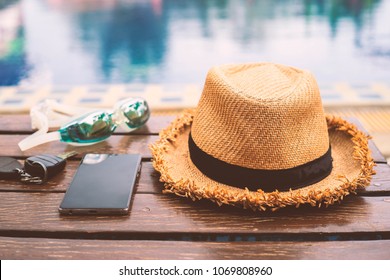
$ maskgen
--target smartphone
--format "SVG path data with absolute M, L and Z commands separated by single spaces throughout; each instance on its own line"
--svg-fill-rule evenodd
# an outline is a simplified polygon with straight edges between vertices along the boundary
M 77 215 L 124 215 L 128 214 L 134 187 L 140 172 L 141 162 L 141 155 L 137 154 L 86 154 L 83 158 L 65 195 L 62 202 L 59 207 L 60 214 Z

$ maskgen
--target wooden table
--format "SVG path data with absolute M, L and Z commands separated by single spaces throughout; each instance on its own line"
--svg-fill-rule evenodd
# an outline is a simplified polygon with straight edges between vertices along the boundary
M 346 197 L 343 203 L 322 209 L 307 207 L 285 209 L 274 213 L 263 213 L 246 211 L 228 206 L 219 207 L 207 201 L 194 202 L 188 199 L 162 193 L 162 185 L 159 181 L 159 174 L 153 169 L 148 145 L 157 139 L 159 131 L 169 123 L 174 117 L 151 117 L 147 126 L 129 135 L 118 133 L 105 142 L 92 146 L 77 149 L 81 155 L 68 161 L 65 171 L 44 185 L 25 185 L 16 181 L 0 181 L 0 259 L 7 259 L 390 259 L 390 168 L 373 143 L 370 144 L 377 166 L 377 174 L 366 191 Z M 131 211 L 128 216 L 60 216 L 57 209 L 75 172 L 82 154 L 87 152 L 102 153 L 141 153 L 143 157 L 141 175 L 132 204 Z M 31 133 L 29 115 L 0 115 L 0 154 L 21 159 L 40 153 L 51 153 L 56 154 L 73 149 L 63 143 L 52 142 L 21 153 L 16 143 Z

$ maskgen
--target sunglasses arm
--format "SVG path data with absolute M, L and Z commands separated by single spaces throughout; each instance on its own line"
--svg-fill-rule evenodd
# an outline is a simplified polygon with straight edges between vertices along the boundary
M 39 145 L 49 142 L 59 140 L 61 140 L 61 136 L 59 132 L 60 131 L 56 131 L 42 134 L 42 131 L 38 131 L 24 139 L 18 143 L 19 147 L 20 147 L 21 151 L 24 151 Z

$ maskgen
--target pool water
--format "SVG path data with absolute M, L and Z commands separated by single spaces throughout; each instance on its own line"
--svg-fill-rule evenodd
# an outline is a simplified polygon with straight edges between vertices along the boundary
M 13 85 L 24 87 L 48 85 L 113 84 L 135 83 L 148 84 L 203 84 L 207 69 L 216 64 L 268 61 L 286 64 L 310 70 L 315 74 L 320 84 L 325 84 L 344 81 L 354 84 L 389 81 L 390 74 L 390 1 L 380 0 L 267 0 L 261 1 L 235 0 L 49 0 L 0 0 L 0 87 Z

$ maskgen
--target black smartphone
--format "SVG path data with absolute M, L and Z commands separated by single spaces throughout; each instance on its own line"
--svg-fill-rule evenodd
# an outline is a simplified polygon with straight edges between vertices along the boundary
M 137 154 L 86 154 L 83 158 L 65 195 L 59 209 L 60 214 L 78 215 L 124 215 L 129 212 L 130 204 L 135 184 L 139 175 L 141 164 L 141 155 Z

